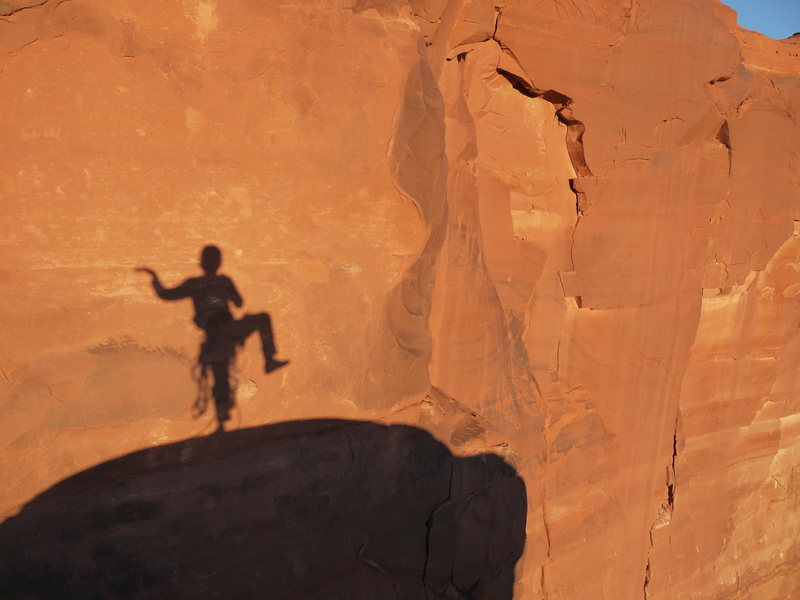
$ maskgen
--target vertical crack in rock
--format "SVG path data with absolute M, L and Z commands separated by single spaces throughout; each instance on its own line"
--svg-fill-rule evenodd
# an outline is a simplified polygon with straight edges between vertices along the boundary
M 644 600 L 648 600 L 648 591 L 651 574 L 651 563 L 649 555 L 646 565 L 645 572 L 645 577 L 643 587 L 643 596 Z M 651 542 L 652 547 L 652 533 L 650 538 Z
M 426 521 L 426 529 L 425 552 L 423 566 L 422 579 L 425 595 L 425 599 L 429 600 L 428 577 L 429 568 L 431 553 L 431 539 L 435 515 L 441 508 L 452 501 L 454 460 L 450 460 L 450 464 L 447 497 L 439 503 L 433 507 Z M 453 578 L 453 565 L 451 565 L 450 575 L 451 583 Z
M 567 133 L 566 137 L 567 149 L 577 175 L 592 174 L 588 169 L 577 169 L 576 164 L 586 164 L 583 158 L 582 139 L 584 127 L 582 123 L 563 114 L 572 100 L 563 94 L 552 90 L 541 90 L 534 87 L 523 78 L 498 66 L 496 71 L 510 83 L 515 90 L 527 97 L 534 98 L 540 98 L 552 104 L 555 110 L 555 115 L 561 123 L 567 125 Z M 541 433 L 545 450 L 545 469 L 542 502 L 542 522 L 545 533 L 546 553 L 545 561 L 541 567 L 540 583 L 542 591 L 542 597 L 546 600 L 548 596 L 546 584 L 546 563 L 551 560 L 552 539 L 547 514 L 547 473 L 550 460 L 549 443 L 547 437 L 548 418 L 545 416 L 545 422 Z M 580 203 L 581 197 L 578 193 L 574 179 L 569 179 L 569 185 L 576 197 L 576 212 L 579 219 L 582 212 Z M 580 126 L 571 137 L 570 133 L 570 126 Z M 572 261 L 572 248 L 574 244 L 574 228 L 569 255 Z M 503 52 L 510 52 L 496 39 Z M 575 139 L 582 146 L 578 148 L 573 148 Z M 574 124 L 568 126 L 567 121 Z M 548 411 L 545 405 L 545 415 Z
M 675 425 L 673 435 L 673 450 L 670 467 L 668 473 L 668 483 L 667 485 L 669 513 L 671 517 L 674 507 L 676 480 L 675 472 L 677 453 L 677 445 L 678 425 L 680 413 L 677 414 L 675 421 Z
M 569 179 L 569 185 L 571 190 L 575 196 L 576 200 L 576 214 L 581 217 L 584 213 L 583 210 L 585 206 L 585 196 L 582 190 L 580 190 L 576 184 L 576 178 Z
M 545 445 L 545 473 L 543 478 L 542 509 L 542 519 L 545 536 L 545 546 L 546 554 L 545 559 L 541 566 L 540 584 L 541 588 L 542 600 L 548 600 L 548 594 L 546 584 L 546 563 L 551 560 L 551 540 L 550 527 L 547 516 L 547 467 L 550 462 L 550 456 L 549 445 L 546 434 L 549 423 L 545 422 L 542 433 Z
M 654 531 L 670 524 L 674 508 L 675 501 L 676 483 L 675 469 L 677 454 L 678 432 L 680 417 L 680 411 L 679 409 L 675 419 L 673 434 L 672 454 L 670 462 L 667 466 L 666 471 L 666 500 L 659 506 L 659 513 L 649 531 L 649 546 L 643 586 L 643 596 L 644 600 L 648 599 L 650 582 L 652 573 L 651 556 L 652 550 L 654 546 L 653 533 Z
M 348 432 L 345 435 L 347 441 L 350 457 L 350 461 L 354 466 L 356 463 L 356 454 L 354 449 L 353 442 L 352 438 Z
M 578 178 L 592 176 L 593 174 L 586 161 L 583 140 L 585 125 L 573 115 L 571 108 L 573 100 L 561 92 L 536 88 L 519 76 L 498 66 L 497 72 L 507 80 L 518 91 L 524 95 L 533 98 L 540 98 L 554 105 L 557 120 L 566 127 L 567 131 L 565 140 L 569 157 L 577 176 L 569 180 L 570 189 L 576 197 L 576 214 L 583 215 L 587 205 L 584 192 L 582 191 L 578 182 Z M 498 42 L 506 53 L 508 50 Z
M 511 49 L 498 38 L 497 33 L 503 8 L 496 7 L 497 14 L 492 39 L 500 46 L 501 53 L 512 59 L 512 64 L 520 69 L 518 74 L 500 66 L 504 63 L 499 62 L 496 70 L 498 74 L 507 80 L 516 91 L 530 98 L 540 98 L 553 105 L 555 116 L 561 124 L 566 127 L 565 144 L 575 175 L 567 182 L 575 198 L 576 221 L 571 233 L 570 248 L 570 259 L 573 271 L 575 267 L 573 255 L 577 227 L 589 204 L 580 183 L 580 178 L 594 176 L 585 159 L 583 137 L 586 129 L 584 123 L 574 116 L 571 106 L 574 100 L 565 94 L 555 90 L 538 88 L 519 63 Z M 548 599 L 547 582 L 547 563 L 552 560 L 552 540 L 547 510 L 547 473 L 551 458 L 547 432 L 549 421 L 546 401 L 543 395 L 545 420 L 541 434 L 545 450 L 544 480 L 542 500 L 542 522 L 545 534 L 546 556 L 540 571 L 540 583 L 543 600 Z M 581 300 L 579 296 L 576 301 L 581 307 Z
M 572 231 L 572 238 L 570 244 L 570 260 L 573 272 L 575 270 L 574 251 L 575 237 L 580 218 L 584 216 L 589 206 L 588 200 L 580 182 L 581 178 L 594 176 L 586 161 L 583 138 L 586 130 L 585 124 L 574 116 L 571 106 L 573 102 L 572 98 L 556 90 L 537 88 L 530 77 L 523 77 L 504 68 L 498 64 L 497 73 L 506 79 L 517 91 L 531 98 L 540 98 L 549 102 L 554 106 L 556 119 L 566 127 L 565 143 L 576 177 L 569 179 L 568 185 L 575 198 L 576 221 Z M 499 46 L 504 54 L 513 60 L 520 70 L 524 71 L 510 48 L 497 38 L 496 32 L 502 12 L 498 11 L 493 39 Z M 578 308 L 582 307 L 581 297 L 577 297 Z
M 568 184 L 575 197 L 575 208 L 577 218 L 573 229 L 570 247 L 570 260 L 574 271 L 575 265 L 573 256 L 575 237 L 580 217 L 584 215 L 588 206 L 588 202 L 580 184 L 580 178 L 594 176 L 585 159 L 583 137 L 585 130 L 585 125 L 573 116 L 570 106 L 573 100 L 569 97 L 555 90 L 544 90 L 536 88 L 522 77 L 498 66 L 497 73 L 506 79 L 517 91 L 528 97 L 544 99 L 554 106 L 556 118 L 567 128 L 565 140 L 568 152 L 576 177 L 569 179 Z M 502 43 L 496 40 L 503 51 L 513 55 Z M 580 308 L 581 302 L 579 297 L 577 301 Z

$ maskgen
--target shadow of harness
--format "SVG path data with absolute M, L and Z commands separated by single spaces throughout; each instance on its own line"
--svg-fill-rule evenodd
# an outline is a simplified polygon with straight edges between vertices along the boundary
M 200 305 L 200 309 L 194 320 L 197 326 L 205 332 L 205 339 L 201 346 L 199 361 L 202 364 L 229 363 L 236 355 L 236 337 L 234 328 L 235 322 L 226 302 L 217 296 L 210 295 L 205 297 Z

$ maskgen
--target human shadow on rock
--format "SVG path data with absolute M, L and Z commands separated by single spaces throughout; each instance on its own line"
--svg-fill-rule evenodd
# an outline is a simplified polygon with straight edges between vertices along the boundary
M 155 270 L 147 267 L 140 267 L 134 270 L 149 274 L 154 291 L 162 300 L 171 301 L 191 299 L 194 311 L 193 323 L 206 334 L 198 355 L 198 396 L 194 406 L 195 417 L 205 413 L 209 398 L 209 373 L 213 379 L 210 396 L 214 399 L 219 432 L 224 429 L 224 423 L 230 419 L 230 412 L 235 405 L 235 390 L 230 383 L 230 366 L 235 359 L 237 348 L 243 346 L 248 337 L 257 332 L 260 338 L 266 372 L 270 373 L 286 365 L 288 361 L 278 360 L 275 356 L 277 352 L 271 318 L 268 313 L 246 314 L 237 320 L 230 311 L 230 304 L 240 309 L 245 302 L 231 278 L 218 272 L 222 262 L 222 252 L 217 246 L 207 245 L 201 250 L 200 265 L 204 275 L 189 278 L 174 288 L 165 288 Z
M 0 597 L 12 599 L 177 598 L 367 600 L 389 598 L 402 600 L 463 599 L 505 600 L 513 597 L 514 568 L 524 549 L 527 502 L 524 483 L 512 467 L 494 453 L 458 458 L 423 429 L 344 420 L 313 420 L 287 422 L 193 439 L 135 452 L 79 473 L 43 492 L 0 526 Z

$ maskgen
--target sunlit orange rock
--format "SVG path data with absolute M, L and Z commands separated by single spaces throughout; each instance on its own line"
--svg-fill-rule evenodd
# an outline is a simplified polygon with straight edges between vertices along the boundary
M 525 479 L 528 539 L 514 576 L 516 598 L 792 598 L 800 595 L 796 464 L 800 453 L 800 254 L 800 86 L 800 45 L 795 37 L 780 42 L 736 27 L 735 13 L 717 0 L 540 2 L 464 0 L 322 0 L 277 6 L 249 0 L 0 2 L 0 74 L 4 98 L 0 142 L 4 162 L 1 284 L 3 297 L 0 408 L 1 515 L 11 517 L 36 495 L 74 474 L 128 453 L 211 433 L 213 414 L 192 418 L 201 334 L 192 323 L 191 306 L 159 301 L 135 266 L 151 266 L 169 286 L 197 273 L 199 249 L 211 242 L 223 249 L 222 271 L 235 280 L 249 312 L 270 312 L 280 354 L 290 365 L 266 375 L 255 339 L 242 348 L 235 369 L 237 407 L 230 430 L 290 420 L 337 418 L 419 426 L 459 455 L 499 454 Z

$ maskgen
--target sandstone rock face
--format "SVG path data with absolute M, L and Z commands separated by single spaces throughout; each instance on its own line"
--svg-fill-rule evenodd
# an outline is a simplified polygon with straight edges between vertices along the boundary
M 211 242 L 223 249 L 223 271 L 235 279 L 250 312 L 270 311 L 285 368 L 266 376 L 253 340 L 238 354 L 235 428 L 326 417 L 412 425 L 428 431 L 456 456 L 498 454 L 526 480 L 527 540 L 515 573 L 515 598 L 794 598 L 800 594 L 796 465 L 800 451 L 800 175 L 800 45 L 795 38 L 777 42 L 736 27 L 735 12 L 715 0 L 518 0 L 316 0 L 300 3 L 198 0 L 166 3 L 121 0 L 13 1 L 0 2 L 0 66 L 5 112 L 0 139 L 6 169 L 0 188 L 3 206 L 0 425 L 1 515 L 11 518 L 33 497 L 71 475 L 121 455 L 209 433 L 213 418 L 191 418 L 199 338 L 188 304 L 162 304 L 133 266 L 155 267 L 169 286 L 194 273 L 200 247 Z

